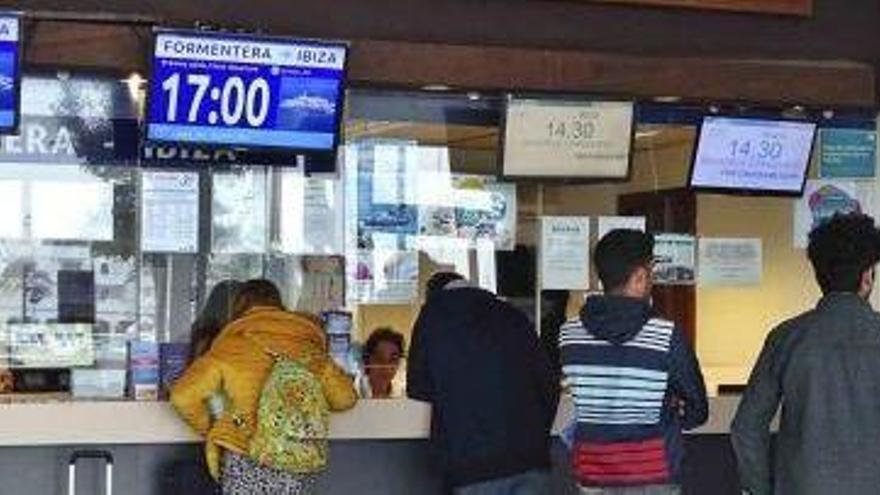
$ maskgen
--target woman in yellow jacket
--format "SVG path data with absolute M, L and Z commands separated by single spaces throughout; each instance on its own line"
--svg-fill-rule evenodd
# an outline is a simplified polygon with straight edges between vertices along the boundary
M 224 495 L 240 493 L 292 494 L 311 493 L 316 477 L 287 473 L 262 466 L 247 457 L 250 435 L 256 428 L 256 412 L 263 385 L 274 364 L 273 358 L 254 342 L 270 348 L 275 352 L 304 363 L 318 379 L 331 410 L 342 411 L 353 407 L 357 399 L 352 379 L 329 358 L 326 340 L 317 320 L 313 316 L 284 311 L 278 290 L 272 283 L 264 280 L 253 280 L 242 285 L 235 304 L 236 314 L 241 315 L 222 331 L 206 354 L 196 360 L 171 389 L 171 401 L 184 420 L 206 439 L 205 452 L 207 463 L 213 477 L 221 481 Z M 218 396 L 222 397 L 220 411 L 212 410 Z

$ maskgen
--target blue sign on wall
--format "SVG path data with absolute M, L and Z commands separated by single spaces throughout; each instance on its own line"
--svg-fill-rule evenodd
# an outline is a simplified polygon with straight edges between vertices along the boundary
M 875 177 L 877 136 L 875 130 L 836 128 L 821 129 L 820 140 L 820 175 L 824 178 L 870 178 Z
M 160 31 L 156 34 L 147 110 L 147 139 L 155 142 L 200 144 L 249 148 L 273 148 L 313 153 L 334 152 L 338 143 L 339 125 L 343 102 L 347 48 L 341 44 L 311 42 L 199 32 Z
M 20 43 L 21 25 L 19 16 L 10 14 L 0 14 L 0 133 L 8 133 L 17 129 L 19 116 L 20 72 Z

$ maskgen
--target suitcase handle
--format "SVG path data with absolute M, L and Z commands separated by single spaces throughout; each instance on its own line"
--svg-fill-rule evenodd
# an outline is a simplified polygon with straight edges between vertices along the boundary
M 68 477 L 68 491 L 69 495 L 75 495 L 76 491 L 76 465 L 79 460 L 84 459 L 89 459 L 104 460 L 106 470 L 105 477 L 105 495 L 112 495 L 113 477 L 113 469 L 114 459 L 112 454 L 108 451 L 94 450 L 80 450 L 72 453 L 69 460 Z
M 112 465 L 114 462 L 114 457 L 109 451 L 97 450 L 80 450 L 72 453 L 70 457 L 69 464 L 74 466 L 80 459 L 93 459 L 104 460 L 106 464 Z

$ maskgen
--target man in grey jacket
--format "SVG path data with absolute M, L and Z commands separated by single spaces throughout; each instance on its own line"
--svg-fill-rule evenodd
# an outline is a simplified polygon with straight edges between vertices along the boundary
M 732 441 L 737 456 L 743 489 L 754 495 L 858 495 L 880 493 L 880 316 L 869 306 L 868 299 L 874 284 L 875 266 L 880 260 L 880 234 L 871 217 L 855 214 L 835 217 L 810 233 L 808 254 L 824 296 L 815 309 L 781 325 L 770 333 L 753 372 L 732 426 Z M 774 459 L 771 455 L 769 426 L 781 402 L 782 412 Z

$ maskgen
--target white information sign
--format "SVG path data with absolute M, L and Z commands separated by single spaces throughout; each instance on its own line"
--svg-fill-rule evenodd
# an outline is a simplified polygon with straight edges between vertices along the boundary
M 628 175 L 631 149 L 634 106 L 632 102 L 598 102 L 570 100 L 524 99 L 511 97 L 507 106 L 504 142 L 503 173 L 507 176 L 607 178 L 624 178 Z
M 758 238 L 701 238 L 699 242 L 699 285 L 704 286 L 753 286 L 760 285 L 763 271 L 762 258 L 762 240 Z
M 645 217 L 637 217 L 633 216 L 629 217 L 621 216 L 606 216 L 598 218 L 598 239 L 600 240 L 611 231 L 621 229 L 636 230 L 646 232 L 646 221 Z
M 692 186 L 701 188 L 731 190 L 752 190 L 782 193 L 800 193 L 809 163 L 816 127 L 815 123 L 715 117 L 706 117 L 702 126 L 691 181 Z
M 589 288 L 590 273 L 589 268 L 590 226 L 589 217 L 543 217 L 541 227 L 541 269 L 542 289 L 547 290 L 585 290 Z
M 198 174 L 191 172 L 157 172 L 145 171 L 142 176 L 142 205 L 141 238 L 142 250 L 146 252 L 195 253 L 198 247 L 199 205 L 199 195 Z

